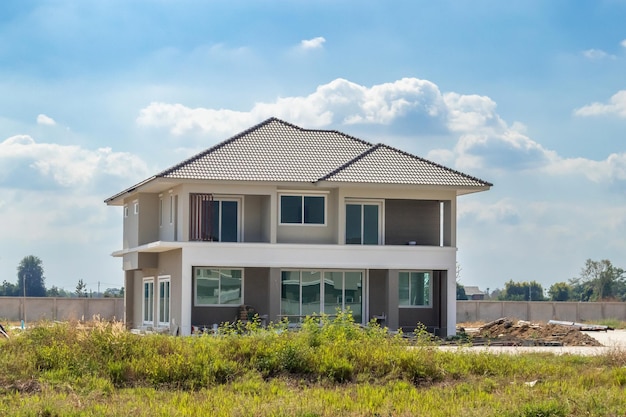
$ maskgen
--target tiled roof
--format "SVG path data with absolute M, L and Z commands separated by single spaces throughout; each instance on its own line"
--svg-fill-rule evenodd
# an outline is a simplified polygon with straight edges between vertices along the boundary
M 382 144 L 378 144 L 348 163 L 327 175 L 322 179 L 329 181 L 364 183 L 426 185 L 435 185 L 479 187 L 491 185 L 481 180 L 413 155 Z
M 255 181 L 316 182 L 322 180 L 336 182 L 456 186 L 471 187 L 484 187 L 492 184 L 382 144 L 375 145 L 337 131 L 304 129 L 275 118 L 271 118 L 239 134 L 156 175 L 164 178 Z
M 225 180 L 314 182 L 344 164 L 371 148 L 372 144 L 336 131 L 304 129 L 277 119 L 272 118 L 247 130 L 157 175 L 168 178 Z
M 466 189 L 491 187 L 492 184 L 382 144 L 376 145 L 337 131 L 305 129 L 275 118 L 271 118 L 138 184 L 106 200 L 111 201 L 124 194 L 133 191 L 157 178 L 180 179 L 286 182 L 303 182 L 316 183 L 321 181 L 357 183 L 452 186 Z
M 464 289 L 467 296 L 478 294 L 479 295 L 483 294 L 484 296 L 485 292 L 480 290 L 478 286 L 464 286 Z

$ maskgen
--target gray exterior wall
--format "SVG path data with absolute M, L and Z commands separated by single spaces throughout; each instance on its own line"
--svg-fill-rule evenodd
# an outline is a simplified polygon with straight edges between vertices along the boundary
M 182 250 L 175 250 L 159 254 L 158 271 L 155 277 L 164 276 L 170 276 L 170 323 L 173 325 L 180 325 L 181 319 L 182 309 L 189 306 L 182 306 Z M 158 296 L 156 282 L 155 284 L 155 297 Z M 155 311 L 155 318 L 157 317 Z
M 367 321 L 369 321 L 375 314 L 376 316 L 383 315 L 387 315 L 388 308 L 387 299 L 387 274 L 386 270 L 369 270 L 369 312 L 370 316 Z
M 250 195 L 246 195 L 243 202 L 244 210 L 243 218 L 245 223 L 243 225 L 244 232 L 243 241 L 246 242 L 270 242 L 269 225 L 269 214 L 270 196 Z
M 385 244 L 392 245 L 404 245 L 411 241 L 415 241 L 417 245 L 423 245 L 440 246 L 440 205 L 439 201 L 422 200 L 407 200 L 389 199 L 385 201 Z
M 138 195 L 139 205 L 138 222 L 138 244 L 141 245 L 155 241 L 159 239 L 159 230 L 158 226 L 159 222 L 158 215 L 158 206 L 159 200 L 157 194 L 151 194 L 143 193 Z

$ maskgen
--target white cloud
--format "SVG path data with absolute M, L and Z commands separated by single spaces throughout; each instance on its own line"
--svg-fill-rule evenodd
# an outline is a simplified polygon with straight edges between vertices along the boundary
M 577 116 L 594 116 L 606 114 L 614 114 L 620 117 L 626 118 L 626 90 L 622 90 L 614 94 L 610 99 L 608 104 L 595 102 L 575 110 L 574 113 Z
M 608 58 L 609 59 L 613 59 L 617 58 L 613 55 L 606 52 L 602 50 L 596 49 L 587 49 L 589 50 L 582 51 L 582 55 L 586 58 L 592 60 L 599 60 Z
M 470 201 L 458 206 L 458 214 L 460 219 L 472 218 L 480 223 L 507 224 L 517 224 L 520 220 L 521 215 L 519 211 L 520 206 L 518 202 L 513 201 L 510 199 L 506 198 L 492 203 L 487 203 L 480 201 Z
M 136 123 L 146 127 L 167 128 L 175 137 L 196 131 L 206 134 L 220 135 L 221 138 L 241 131 L 265 119 L 274 116 L 305 127 L 322 128 L 332 125 L 360 125 L 368 128 L 373 125 L 385 126 L 392 130 L 401 128 L 408 122 L 412 137 L 419 136 L 419 129 L 430 123 L 435 131 L 456 139 L 456 145 L 451 148 L 432 149 L 427 156 L 446 165 L 465 171 L 511 171 L 538 170 L 549 175 L 581 175 L 594 182 L 626 181 L 625 155 L 621 154 L 612 155 L 602 162 L 581 158 L 563 158 L 554 151 L 546 148 L 528 136 L 525 125 L 518 122 L 507 123 L 497 112 L 497 104 L 489 96 L 467 95 L 454 92 L 441 93 L 437 85 L 429 81 L 413 78 L 404 78 L 393 82 L 366 87 L 344 79 L 336 79 L 320 86 L 312 93 L 306 96 L 281 97 L 272 102 L 256 103 L 248 112 L 224 109 L 190 108 L 181 104 L 153 103 L 141 110 Z M 608 106 L 614 112 L 622 111 L 626 116 L 626 90 L 613 96 L 611 105 L 593 105 Z
M 326 41 L 327 40 L 323 37 L 317 37 L 307 40 L 302 40 L 300 43 L 300 48 L 305 50 L 316 49 L 321 49 Z
M 583 175 L 588 179 L 597 183 L 603 182 L 626 181 L 626 153 L 613 153 L 604 160 L 597 161 L 584 158 L 556 158 L 553 163 L 545 167 L 545 172 L 555 175 Z
M 381 84 L 368 88 L 343 79 L 337 79 L 320 86 L 311 95 L 299 97 L 283 97 L 269 103 L 256 103 L 249 112 L 245 112 L 222 109 L 190 108 L 180 104 L 172 104 L 155 102 L 141 110 L 137 122 L 140 126 L 168 128 L 171 133 L 178 136 L 198 130 L 207 133 L 232 134 L 272 116 L 279 117 L 294 123 L 309 127 L 323 127 L 333 123 L 352 124 L 362 123 L 371 124 L 389 124 L 401 117 L 418 113 L 429 118 L 440 117 L 445 110 L 445 104 L 436 85 L 428 81 L 411 78 L 405 78 L 392 83 Z
M 31 137 L 27 135 L 17 135 L 0 142 L 0 182 L 9 175 L 13 175 L 15 180 L 17 174 L 15 170 L 19 167 L 23 181 L 27 182 L 28 175 L 23 170 L 34 171 L 44 178 L 50 178 L 59 185 L 65 187 L 79 187 L 88 185 L 98 178 L 104 176 L 109 176 L 133 179 L 146 176 L 148 171 L 147 167 L 144 162 L 137 157 L 130 154 L 112 152 L 111 148 L 100 148 L 96 150 L 83 149 L 77 146 L 71 146 L 47 143 L 38 143 Z M 24 183 L 15 183 L 13 187 L 29 186 Z
M 625 48 L 626 48 L 626 39 L 625 39 L 621 41 L 620 45 Z
M 56 124 L 55 120 L 48 116 L 44 114 L 39 114 L 37 117 L 37 124 L 43 125 L 47 125 L 51 126 L 56 125 Z

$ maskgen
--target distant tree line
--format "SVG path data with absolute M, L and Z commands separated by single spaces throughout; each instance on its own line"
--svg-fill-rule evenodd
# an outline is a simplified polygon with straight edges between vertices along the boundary
M 75 291 L 71 292 L 55 286 L 47 289 L 45 285 L 45 280 L 42 260 L 36 256 L 30 255 L 23 258 L 20 262 L 17 268 L 17 281 L 15 284 L 4 280 L 0 286 L 0 296 L 52 297 L 124 297 L 124 289 L 110 288 L 101 293 L 87 293 L 86 286 L 82 279 L 79 280 Z
M 616 267 L 608 260 L 595 261 L 588 258 L 578 276 L 570 279 L 566 282 L 559 282 L 552 284 L 545 295 L 542 285 L 536 281 L 515 282 L 511 280 L 505 283 L 504 289 L 495 289 L 492 293 L 487 292 L 485 299 L 491 299 L 505 301 L 591 301 L 626 301 L 626 270 Z M 457 300 L 467 300 L 464 287 L 457 282 Z

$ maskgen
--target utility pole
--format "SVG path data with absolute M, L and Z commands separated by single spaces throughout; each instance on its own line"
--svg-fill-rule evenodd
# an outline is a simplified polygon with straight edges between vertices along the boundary
M 22 329 L 24 329 L 26 325 L 26 277 L 27 273 L 25 272 L 23 275 L 23 316 Z

